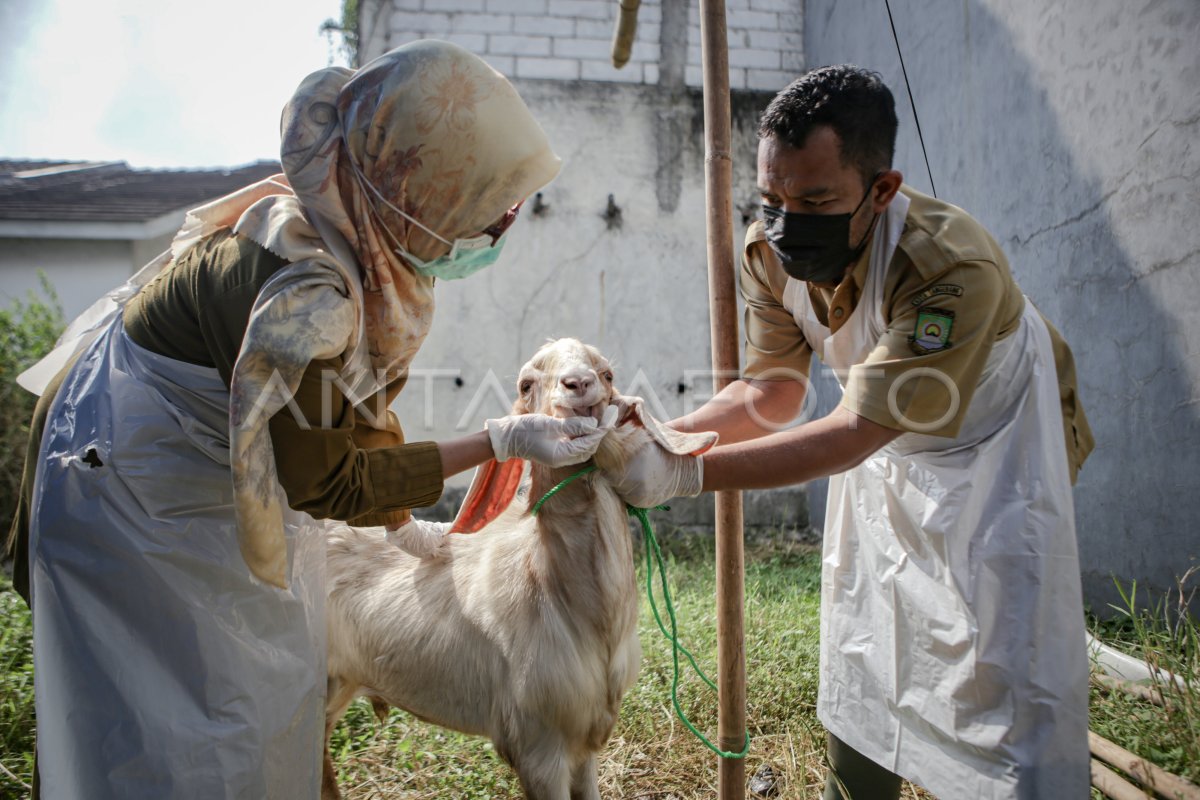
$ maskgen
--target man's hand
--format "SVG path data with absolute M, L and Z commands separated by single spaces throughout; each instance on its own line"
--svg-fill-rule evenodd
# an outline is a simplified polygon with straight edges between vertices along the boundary
M 703 465 L 702 456 L 676 455 L 667 451 L 656 443 L 650 442 L 641 448 L 627 463 L 623 472 L 619 474 L 606 471 L 606 476 L 619 496 L 632 506 L 643 508 L 650 508 L 661 504 L 674 497 L 699 495 L 703 481 Z
M 485 424 L 496 460 L 504 461 L 510 458 L 520 458 L 535 461 L 553 467 L 560 467 L 580 463 L 590 458 L 595 452 L 609 428 L 599 426 L 596 420 L 590 417 L 573 417 L 562 419 L 540 414 L 527 414 L 486 420 Z

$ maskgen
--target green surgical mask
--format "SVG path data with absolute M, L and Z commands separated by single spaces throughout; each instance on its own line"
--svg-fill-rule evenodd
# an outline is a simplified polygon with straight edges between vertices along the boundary
M 495 263 L 506 239 L 506 234 L 483 233 L 469 238 L 459 238 L 451 242 L 426 226 L 387 200 L 377 188 L 367 180 L 352 159 L 352 165 L 361 185 L 391 210 L 435 238 L 451 247 L 449 253 L 429 261 L 422 260 L 405 249 L 394 234 L 380 222 L 395 246 L 394 251 L 408 262 L 418 274 L 444 280 L 462 279 Z M 515 217 L 515 208 L 511 213 Z

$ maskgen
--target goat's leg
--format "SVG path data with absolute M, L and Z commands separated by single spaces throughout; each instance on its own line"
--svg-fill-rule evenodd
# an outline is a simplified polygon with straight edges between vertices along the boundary
M 571 779 L 570 800 L 600 800 L 600 795 L 598 787 L 597 768 L 597 762 L 594 754 L 589 754 L 586 759 L 576 766 L 572 772 Z
M 354 698 L 357 687 L 354 683 L 332 676 L 327 679 L 327 695 L 321 800 L 340 800 L 341 796 L 337 783 L 337 771 L 333 764 L 329 747 L 330 738 L 332 731 Z
M 525 794 L 527 800 L 569 800 L 570 796 L 571 771 L 567 759 L 565 751 L 557 737 L 546 737 L 530 747 L 522 749 L 512 762 Z

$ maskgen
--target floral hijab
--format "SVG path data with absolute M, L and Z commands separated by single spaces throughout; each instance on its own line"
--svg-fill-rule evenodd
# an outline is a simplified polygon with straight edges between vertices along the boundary
M 423 260 L 447 253 L 448 246 L 373 198 L 373 190 L 447 241 L 479 234 L 556 175 L 560 164 L 536 121 L 508 81 L 474 54 L 449 43 L 425 39 L 393 50 L 356 71 L 330 67 L 307 76 L 283 111 L 281 155 L 284 173 L 193 211 L 172 246 L 177 254 L 220 227 L 231 227 L 291 262 L 264 286 L 256 302 L 233 374 L 230 405 L 231 456 L 241 551 L 254 575 L 280 588 L 288 585 L 282 490 L 278 486 L 268 420 L 288 404 L 310 362 L 342 356 L 348 367 L 341 388 L 355 404 L 405 371 L 433 322 L 433 281 L 414 272 L 394 251 L 397 244 Z

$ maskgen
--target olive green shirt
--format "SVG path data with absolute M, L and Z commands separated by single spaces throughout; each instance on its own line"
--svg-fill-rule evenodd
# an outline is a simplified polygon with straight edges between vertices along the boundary
M 978 222 L 958 208 L 904 186 L 901 191 L 910 199 L 905 225 L 884 281 L 882 313 L 888 328 L 864 361 L 849 370 L 841 404 L 860 416 L 889 428 L 956 437 L 994 344 L 1015 331 L 1026 302 L 997 243 Z M 766 241 L 764 224 L 756 221 L 747 232 L 739 285 L 745 301 L 746 356 L 743 378 L 771 379 L 798 372 L 807 376 L 812 349 L 782 298 L 789 277 Z M 1047 320 L 1057 369 L 1065 440 L 1072 481 L 1095 443 L 1078 397 L 1073 355 L 1059 332 Z M 870 263 L 869 245 L 836 288 L 806 286 L 817 319 L 835 333 L 851 317 L 860 302 Z M 901 381 L 890 404 L 888 395 L 898 377 L 916 368 L 933 368 L 954 384 L 959 398 L 957 412 L 949 415 L 953 399 L 942 381 L 922 378 Z M 932 320 L 938 320 L 946 338 L 923 347 L 920 327 Z M 941 427 L 928 431 L 927 424 L 944 419 Z
M 399 524 L 408 517 L 407 509 L 435 504 L 443 489 L 443 476 L 439 450 L 434 442 L 405 444 L 401 427 L 389 410 L 386 429 L 373 428 L 328 379 L 342 368 L 341 359 L 311 362 L 294 396 L 304 424 L 286 406 L 269 421 L 278 477 L 291 506 L 315 517 L 345 520 L 357 525 Z M 245 237 L 223 230 L 205 239 L 182 255 L 131 299 L 124 310 L 125 330 L 135 343 L 158 354 L 189 363 L 216 368 L 228 387 L 253 305 L 264 283 L 288 262 Z M 383 408 L 387 407 L 403 386 L 404 377 L 384 388 Z

